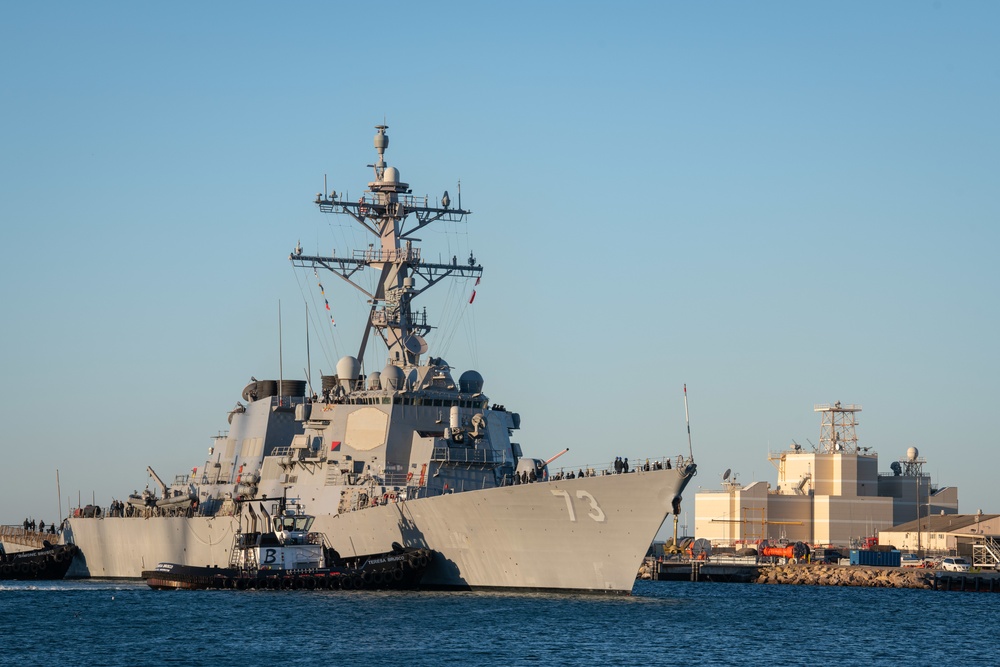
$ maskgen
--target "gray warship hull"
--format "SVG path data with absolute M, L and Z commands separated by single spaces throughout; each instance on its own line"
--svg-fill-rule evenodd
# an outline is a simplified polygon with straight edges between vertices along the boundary
M 623 593 L 631 591 L 640 563 L 670 507 L 690 478 L 671 469 L 536 483 L 417 499 L 335 515 L 317 515 L 316 527 L 343 556 L 387 551 L 393 541 L 409 546 L 424 546 L 438 552 L 420 585 L 427 587 L 467 589 L 488 588 L 570 590 Z M 229 563 L 237 521 L 235 517 L 98 518 L 70 518 L 71 537 L 84 554 L 72 576 L 137 578 L 160 562 L 224 566 Z
M 386 552 L 395 544 L 437 552 L 420 585 L 429 587 L 537 589 L 630 592 L 641 560 L 669 512 L 678 513 L 681 493 L 697 469 L 691 454 L 644 463 L 642 471 L 627 472 L 627 459 L 617 461 L 612 475 L 607 463 L 555 471 L 549 465 L 569 450 L 555 439 L 532 445 L 552 455 L 546 459 L 527 457 L 513 437 L 520 428 L 520 416 L 484 394 L 485 377 L 471 367 L 459 375 L 425 338 L 435 329 L 415 300 L 447 278 L 466 282 L 471 306 L 483 268 L 470 250 L 468 258 L 432 261 L 415 244 L 413 234 L 433 224 L 464 225 L 470 211 L 454 205 L 446 191 L 438 202 L 414 195 L 397 168 L 386 163 L 387 127 L 379 124 L 374 140 L 377 157 L 372 180 L 358 201 L 332 190 L 316 194 L 320 211 L 347 217 L 371 237 L 367 249 L 329 255 L 309 254 L 298 243 L 288 258 L 315 287 L 316 312 L 332 311 L 321 275 L 332 275 L 360 292 L 369 306 L 357 353 L 339 358 L 334 375 L 322 375 L 314 386 L 307 347 L 306 380 L 285 380 L 262 380 L 252 377 L 228 417 L 230 429 L 217 435 L 206 462 L 168 484 L 147 467 L 161 494 L 147 488 L 106 509 L 79 507 L 70 520 L 70 539 L 81 548 L 81 564 L 70 576 L 137 578 L 162 562 L 194 567 L 229 567 L 239 531 L 255 532 L 258 514 L 268 517 L 292 504 L 314 516 L 316 527 L 344 558 Z M 518 367 L 517 374 L 530 379 L 529 369 Z

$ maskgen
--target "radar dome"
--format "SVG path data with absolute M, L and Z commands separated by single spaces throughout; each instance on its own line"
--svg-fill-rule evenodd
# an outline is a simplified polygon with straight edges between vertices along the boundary
M 911 447 L 907 449 L 907 457 L 909 461 L 915 461 L 917 458 L 919 453 L 917 447 Z
M 357 358 L 350 356 L 345 356 L 339 360 L 336 367 L 337 371 L 337 376 L 342 380 L 347 379 L 352 380 L 356 380 L 360 372 L 360 363 Z
M 381 389 L 380 379 L 381 375 L 378 371 L 375 371 L 370 374 L 368 378 L 368 388 L 371 390 L 377 390 Z
M 472 394 L 481 393 L 483 388 L 484 380 L 480 373 L 474 370 L 466 370 L 460 377 L 459 381 L 460 391 L 463 393 L 468 393 Z
M 383 182 L 388 183 L 392 183 L 394 184 L 399 182 L 400 178 L 399 172 L 397 168 L 389 166 L 385 169 L 383 177 Z
M 390 390 L 399 390 L 403 388 L 404 375 L 402 369 L 397 366 L 391 365 L 387 365 L 381 373 L 380 380 L 383 388 Z

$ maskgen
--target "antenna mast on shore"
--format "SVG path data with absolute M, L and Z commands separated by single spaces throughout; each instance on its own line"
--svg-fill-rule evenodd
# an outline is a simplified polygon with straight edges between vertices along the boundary
M 686 387 L 686 382 L 684 385 L 684 395 L 685 417 L 687 428 L 687 432 L 689 444 L 689 457 L 693 462 L 693 450 L 691 438 L 690 422 L 689 418 L 688 403 Z

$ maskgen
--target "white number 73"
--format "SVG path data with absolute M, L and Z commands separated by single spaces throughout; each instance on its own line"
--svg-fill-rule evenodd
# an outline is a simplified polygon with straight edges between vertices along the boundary
M 596 522 L 604 522 L 605 518 L 605 514 L 598 504 L 595 498 L 588 491 L 582 490 L 576 490 L 576 497 L 579 499 L 586 499 L 589 503 L 589 513 L 586 515 Z M 565 500 L 570 522 L 576 522 L 576 516 L 572 500 L 568 491 L 564 490 L 550 490 L 554 496 L 562 496 Z

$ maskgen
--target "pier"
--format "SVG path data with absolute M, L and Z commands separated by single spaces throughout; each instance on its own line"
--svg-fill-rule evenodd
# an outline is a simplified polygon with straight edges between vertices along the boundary
M 698 581 L 740 583 L 749 583 L 757 581 L 761 569 L 768 566 L 758 565 L 753 558 L 747 559 L 720 561 L 695 560 L 685 561 L 652 561 L 647 570 L 650 579 L 662 581 Z

